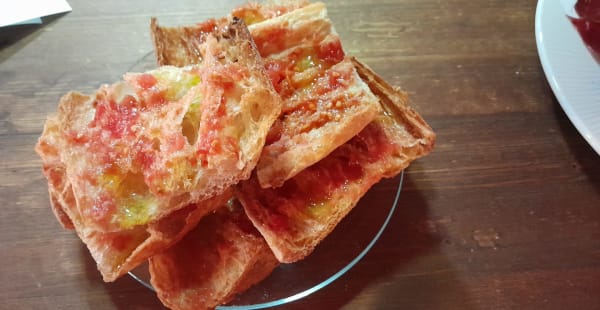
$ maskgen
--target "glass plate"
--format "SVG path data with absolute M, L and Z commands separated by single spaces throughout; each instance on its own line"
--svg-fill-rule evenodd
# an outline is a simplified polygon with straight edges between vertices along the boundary
M 339 278 L 361 260 L 377 241 L 389 222 L 394 212 L 400 195 L 403 178 L 403 172 L 398 176 L 391 179 L 385 179 L 373 186 L 350 213 L 343 219 L 329 236 L 318 245 L 314 252 L 302 261 L 291 264 L 283 264 L 276 268 L 266 279 L 239 295 L 227 305 L 216 309 L 262 309 L 281 305 L 301 299 L 325 287 Z M 149 289 L 154 290 L 150 282 L 150 278 L 147 262 L 130 272 L 129 275 Z M 129 72 L 141 72 L 155 69 L 154 55 L 151 51 L 127 70 Z
M 377 241 L 389 222 L 396 208 L 400 193 L 403 180 L 403 172 L 398 177 L 384 180 L 372 187 L 359 203 L 325 240 L 318 245 L 314 252 L 302 261 L 291 264 L 283 264 L 276 268 L 270 276 L 238 296 L 226 306 L 221 306 L 216 309 L 260 309 L 277 306 L 298 300 L 320 290 L 339 278 L 361 260 Z M 128 273 L 135 279 L 145 286 L 152 290 L 147 262 Z

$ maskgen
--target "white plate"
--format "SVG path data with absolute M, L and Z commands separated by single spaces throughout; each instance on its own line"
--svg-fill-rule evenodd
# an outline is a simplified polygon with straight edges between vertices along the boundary
M 545 73 L 550 85 L 560 104 L 571 121 L 580 133 L 596 152 L 600 155 L 600 66 L 595 60 L 582 41 L 577 31 L 566 16 L 560 0 L 539 0 L 537 7 L 535 22 L 535 30 L 538 53 Z

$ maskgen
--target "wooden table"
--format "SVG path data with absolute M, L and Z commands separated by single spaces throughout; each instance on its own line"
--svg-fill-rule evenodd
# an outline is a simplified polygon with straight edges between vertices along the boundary
M 600 159 L 568 120 L 549 88 L 536 53 L 534 30 L 535 0 L 469 0 L 437 1 L 429 0 L 329 1 L 329 11 L 348 53 L 359 57 L 389 81 L 409 92 L 414 106 L 438 133 L 435 151 L 407 168 L 397 212 L 379 241 L 357 266 L 326 288 L 293 304 L 289 308 L 419 309 L 600 309 Z M 33 150 L 47 114 L 54 111 L 59 97 L 71 89 L 89 93 L 103 83 L 115 81 L 152 52 L 148 28 L 150 16 L 157 16 L 164 25 L 186 24 L 225 14 L 236 4 L 207 1 L 93 1 L 71 0 L 72 13 L 45 19 L 44 26 L 2 29 L 0 58 L 0 309 L 158 309 L 163 307 L 153 293 L 126 275 L 113 283 L 103 283 L 85 247 L 72 232 L 61 229 L 51 213 L 40 160 Z

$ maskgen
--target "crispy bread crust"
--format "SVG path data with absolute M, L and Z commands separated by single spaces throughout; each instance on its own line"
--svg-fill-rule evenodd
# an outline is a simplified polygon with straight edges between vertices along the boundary
M 66 127 L 72 132 L 84 131 L 94 106 L 94 97 L 71 93 L 62 98 L 58 115 L 49 118 L 36 149 L 43 161 L 43 170 L 49 182 L 49 192 L 53 212 L 63 227 L 75 230 L 90 250 L 105 281 L 113 281 L 151 256 L 150 269 L 153 284 L 161 301 L 173 309 L 211 308 L 229 301 L 238 293 L 266 277 L 281 262 L 295 262 L 310 254 L 314 249 L 352 209 L 369 188 L 382 178 L 395 176 L 414 160 L 431 152 L 435 141 L 435 133 L 416 111 L 409 106 L 407 94 L 393 88 L 367 66 L 352 57 L 344 60 L 352 63 L 360 88 L 368 91 L 367 103 L 344 115 L 340 122 L 330 122 L 315 130 L 312 135 L 292 135 L 280 145 L 275 143 L 263 148 L 267 132 L 279 113 L 281 104 L 270 82 L 251 35 L 240 20 L 215 19 L 193 27 L 170 28 L 160 27 L 154 17 L 151 21 L 152 38 L 157 52 L 157 62 L 162 65 L 182 66 L 207 62 L 222 63 L 232 59 L 249 67 L 255 83 L 249 86 L 257 92 L 242 97 L 253 120 L 237 119 L 245 130 L 241 138 L 241 155 L 236 162 L 225 160 L 212 165 L 217 169 L 203 172 L 209 184 L 205 193 L 182 192 L 164 199 L 165 209 L 155 215 L 149 222 L 126 228 L 96 226 L 84 215 L 73 186 L 78 180 L 60 153 L 65 145 L 61 139 Z M 248 178 L 262 152 L 256 175 L 237 185 L 237 194 L 251 221 L 235 219 L 230 209 L 204 216 L 215 210 L 231 197 L 228 187 Z M 330 26 L 323 4 L 308 5 L 304 0 L 289 6 L 290 11 L 309 6 L 299 20 L 318 11 L 316 24 L 305 23 L 306 29 L 319 28 L 318 33 Z M 287 20 L 278 10 L 250 4 L 260 16 L 252 28 L 256 33 L 269 28 L 274 19 Z M 259 44 L 263 56 L 281 57 L 280 44 L 294 46 L 302 43 L 302 37 L 290 36 L 280 43 L 260 39 Z M 207 240 L 193 264 L 179 262 L 195 237 Z M 230 46 L 205 45 L 215 40 L 230 42 Z M 196 266 L 204 266 L 201 273 L 187 274 Z M 338 34 L 331 28 L 322 39 Z M 262 236 L 248 230 L 253 224 Z M 214 32 L 220 33 L 216 38 L 210 35 Z M 203 218 L 202 224 L 192 231 Z
M 190 205 L 167 216 L 156 222 L 117 232 L 101 232 L 85 226 L 77 207 L 74 194 L 62 163 L 58 159 L 57 141 L 58 131 L 58 120 L 50 117 L 47 122 L 41 139 L 36 149 L 43 161 L 43 171 L 49 182 L 49 192 L 53 210 L 59 221 L 65 228 L 74 229 L 81 240 L 85 243 L 96 262 L 105 282 L 111 282 L 137 266 L 156 253 L 160 252 L 175 243 L 197 224 L 202 217 L 220 206 L 232 196 L 230 191 L 196 205 Z M 80 95 L 74 94 L 75 98 L 86 99 Z
M 377 99 L 359 77 L 348 58 L 344 58 L 332 67 L 325 70 L 322 76 L 314 79 L 312 84 L 320 84 L 323 77 L 330 76 L 332 72 L 339 73 L 341 78 L 345 80 L 345 97 L 329 97 L 330 93 L 314 94 L 318 106 L 312 118 L 293 113 L 279 117 L 285 134 L 280 140 L 266 145 L 257 168 L 258 180 L 262 188 L 278 187 L 304 169 L 324 158 L 338 147 L 360 132 L 364 127 L 376 117 L 380 110 Z M 342 52 L 339 37 L 327 15 L 326 5 L 319 2 L 300 7 L 285 14 L 253 24 L 249 28 L 252 35 L 262 56 L 274 59 L 281 58 L 299 48 L 309 45 L 323 47 L 339 45 Z M 300 89 L 289 97 L 284 96 L 284 110 L 293 110 L 297 96 L 305 91 Z M 307 132 L 297 133 L 297 127 L 305 127 L 307 123 L 314 122 L 314 118 L 330 120 L 323 122 L 316 121 L 319 125 Z M 343 109 L 330 108 L 340 103 L 344 105 Z M 294 75 L 292 79 L 299 77 L 306 72 Z M 285 136 L 286 128 L 293 133 Z M 272 37 L 280 34 L 277 40 Z
M 206 39 L 207 34 L 206 29 L 199 27 L 189 27 L 184 29 L 183 35 L 178 32 L 171 31 L 171 29 L 159 26 L 156 18 L 152 17 L 150 22 L 151 36 L 154 44 L 157 62 L 158 66 L 167 65 L 171 65 L 181 67 L 191 64 L 200 63 L 202 60 L 199 47 Z
M 265 146 L 257 167 L 257 177 L 262 188 L 278 187 L 301 171 L 324 158 L 338 147 L 349 140 L 359 132 L 380 113 L 380 109 L 377 98 L 373 95 L 354 70 L 349 58 L 331 68 L 328 72 L 349 72 L 348 88 L 343 91 L 343 98 L 348 101 L 355 100 L 359 103 L 340 110 L 331 110 L 317 111 L 309 118 L 292 117 L 288 118 L 283 117 L 283 126 L 294 127 L 324 117 L 332 118 L 322 125 L 307 132 L 299 133 L 288 136 L 283 136 L 280 140 Z M 335 105 L 336 99 L 335 95 L 331 97 L 320 96 L 316 95 L 312 97 Z
M 105 281 L 112 281 L 133 268 L 151 256 L 175 243 L 197 224 L 201 217 L 224 203 L 230 196 L 229 186 L 249 177 L 258 160 L 268 130 L 279 113 L 281 106 L 280 100 L 265 74 L 263 65 L 243 23 L 236 20 L 219 29 L 217 37 L 207 34 L 204 42 L 211 43 L 195 45 L 202 54 L 202 66 L 236 64 L 247 67 L 251 79 L 239 81 L 248 91 L 240 93 L 239 105 L 233 109 L 236 113 L 232 114 L 233 124 L 239 128 L 240 136 L 239 156 L 233 160 L 215 161 L 210 169 L 203 173 L 205 190 L 180 193 L 172 197 L 163 194 L 158 198 L 164 208 L 154 213 L 152 217 L 133 226 L 121 227 L 98 225 L 88 217 L 86 206 L 81 205 L 82 195 L 76 195 L 78 189 L 73 185 L 80 181 L 76 173 L 71 173 L 86 164 L 69 161 L 73 151 L 69 143 L 77 142 L 95 116 L 96 98 L 73 92 L 62 97 L 56 115 L 49 117 L 36 148 L 43 161 L 43 170 L 48 180 L 51 205 L 58 220 L 66 228 L 73 228 L 88 247 L 97 263 Z M 102 96 L 114 89 L 116 93 L 135 94 L 126 83 L 134 84 L 139 75 L 127 74 L 125 78 L 126 82 L 101 88 Z M 163 68 L 159 73 L 168 75 L 179 70 L 196 70 L 195 68 L 179 69 Z M 212 75 L 204 75 L 203 79 L 213 79 Z M 172 109 L 165 113 L 175 113 Z
M 409 165 L 413 160 L 426 155 L 432 150 L 435 139 L 435 133 L 409 105 L 406 93 L 394 89 L 370 69 L 363 64 L 353 59 L 359 73 L 379 98 L 384 111 L 379 116 L 357 135 L 322 160 L 285 182 L 281 188 L 261 189 L 255 177 L 238 185 L 236 194 L 252 222 L 263 235 L 279 261 L 287 263 L 295 262 L 309 255 L 314 249 L 352 209 L 371 186 L 385 177 L 393 177 Z
M 280 112 L 281 102 L 264 71 L 262 62 L 242 21 L 236 19 L 206 35 L 202 42 L 195 45 L 201 56 L 202 65 L 187 68 L 162 67 L 145 74 L 125 74 L 125 82 L 103 87 L 92 97 L 72 92 L 62 97 L 58 109 L 58 157 L 65 167 L 67 178 L 74 191 L 79 211 L 86 226 L 102 231 L 117 231 L 158 220 L 187 205 L 218 195 L 240 180 L 247 179 L 258 161 L 268 130 Z M 117 186 L 127 187 L 132 182 L 146 184 L 131 190 L 134 207 L 139 209 L 139 199 L 151 199 L 143 211 L 148 214 L 129 220 L 129 211 L 117 218 L 110 213 L 113 202 L 121 213 L 122 203 L 127 203 L 128 196 L 117 202 L 108 201 L 112 192 L 127 190 Z M 193 140 L 186 135 L 184 126 L 185 118 L 197 100 L 201 100 L 200 112 L 193 122 L 198 138 Z M 65 226 L 69 225 L 59 208 L 54 207 L 58 219 Z M 161 79 L 149 89 L 143 82 L 149 76 L 152 80 Z M 147 101 L 155 95 L 165 96 L 167 101 Z M 186 86 L 169 86 L 173 83 L 196 83 Z M 114 121 L 109 113 L 119 113 Z M 157 87 L 166 87 L 166 90 L 154 91 Z M 184 94 L 179 87 L 189 87 Z M 197 153 L 202 153 L 204 157 L 197 159 Z M 178 82 L 187 77 L 190 82 Z M 124 104 L 139 104 L 132 108 Z M 152 104 L 160 106 L 148 108 Z M 115 180 L 114 173 L 120 178 Z
M 238 293 L 243 291 L 268 276 L 279 263 L 272 253 L 264 240 L 248 220 L 240 206 L 225 206 L 216 212 L 205 217 L 196 228 L 180 242 L 168 250 L 156 255 L 150 259 L 151 282 L 163 304 L 172 309 L 211 309 L 228 302 Z
M 392 115 L 397 121 L 403 125 L 405 129 L 416 141 L 409 149 L 403 148 L 403 152 L 410 153 L 405 156 L 411 156 L 406 160 L 413 160 L 419 157 L 425 156 L 431 152 L 435 143 L 436 135 L 432 128 L 425 121 L 409 104 L 408 94 L 392 86 L 365 64 L 352 56 L 352 61 L 359 75 L 372 91 L 379 99 L 383 110 Z M 402 169 L 388 172 L 389 176 L 398 174 Z
M 305 90 L 299 89 L 293 94 L 284 94 L 284 112 L 278 120 L 284 134 L 276 141 L 267 141 L 257 167 L 259 182 L 263 188 L 277 187 L 307 167 L 319 161 L 360 131 L 377 116 L 380 109 L 376 98 L 358 76 L 349 58 L 344 58 L 339 38 L 327 16 L 326 6 L 322 3 L 307 4 L 303 1 L 284 4 L 282 11 L 272 10 L 279 5 L 273 4 L 262 5 L 252 4 L 234 11 L 233 15 L 254 20 L 249 29 L 261 55 L 268 60 L 281 60 L 303 48 L 314 52 L 323 48 L 326 52 L 318 52 L 327 55 L 328 48 L 339 47 L 342 55 L 331 68 L 325 67 L 324 72 L 313 74 L 309 82 L 323 86 L 326 79 L 336 80 L 331 75 L 341 73 L 345 82 L 342 88 L 346 92 L 344 97 L 334 90 L 329 90 L 307 96 Z M 169 28 L 159 27 L 154 21 L 151 26 L 159 64 L 186 65 L 197 61 L 196 52 L 193 46 L 195 41 L 201 40 L 203 31 L 207 23 L 220 24 L 221 20 L 208 22 L 188 27 Z M 301 110 L 299 99 L 306 101 L 311 100 L 315 102 L 316 110 L 310 115 L 295 110 Z M 291 79 L 300 79 L 312 70 L 321 69 L 320 65 L 299 73 L 293 73 Z M 283 97 L 285 90 L 279 90 Z M 342 108 L 331 108 L 337 105 Z

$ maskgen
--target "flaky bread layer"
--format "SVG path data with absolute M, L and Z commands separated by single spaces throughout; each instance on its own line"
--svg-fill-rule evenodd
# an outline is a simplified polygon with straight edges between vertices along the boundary
M 353 60 L 360 75 L 378 97 L 383 109 L 376 119 L 368 125 L 356 136 L 338 148 L 324 159 L 302 171 L 278 188 L 261 189 L 255 176 L 237 186 L 237 194 L 248 216 L 263 236 L 280 262 L 291 263 L 299 260 L 310 254 L 314 249 L 354 207 L 371 186 L 385 177 L 393 177 L 403 170 L 414 160 L 426 155 L 433 149 L 435 134 L 414 109 L 409 106 L 407 94 L 393 88 L 385 82 L 370 69 L 357 60 Z
M 276 88 L 283 97 L 283 110 L 277 122 L 277 128 L 272 128 L 269 135 L 280 136 L 276 141 L 267 141 L 258 164 L 258 176 L 261 186 L 265 188 L 282 186 L 283 182 L 309 166 L 319 161 L 359 132 L 378 115 L 380 109 L 377 99 L 355 71 L 349 58 L 344 58 L 339 38 L 328 17 L 324 3 L 307 4 L 301 2 L 296 4 L 289 4 L 289 10 L 284 8 L 284 14 L 270 12 L 270 5 L 250 5 L 250 11 L 242 9 L 233 12 L 243 18 L 252 19 L 258 14 L 272 17 L 252 24 L 249 29 L 258 49 L 269 67 L 267 71 L 272 79 L 282 72 L 273 71 L 273 62 L 277 66 L 285 66 L 284 72 L 287 88 L 283 89 Z M 191 64 L 198 60 L 194 51 L 187 46 L 200 39 L 206 23 L 185 27 L 169 28 L 159 27 L 154 23 L 152 29 L 160 64 L 171 64 L 180 65 Z M 305 109 L 308 101 L 313 101 L 312 108 Z
M 230 205 L 221 208 L 216 212 L 203 218 L 197 228 L 189 233 L 184 239 L 166 251 L 156 255 L 150 259 L 151 282 L 163 304 L 172 309 L 211 309 L 228 302 L 233 299 L 235 295 L 268 276 L 279 263 L 274 256 L 264 240 L 246 216 L 240 206 Z
M 65 168 L 58 158 L 57 140 L 59 124 L 57 118 L 49 118 L 44 129 L 44 134 L 40 140 L 37 149 L 43 161 L 43 171 L 49 182 L 49 192 L 53 210 L 59 221 L 65 228 L 74 229 L 79 237 L 86 245 L 97 264 L 98 269 L 107 283 L 113 281 L 137 266 L 153 255 L 162 251 L 178 241 L 190 230 L 195 227 L 201 218 L 221 205 L 231 197 L 230 191 L 195 205 L 189 205 L 153 223 L 137 226 L 131 229 L 115 232 L 104 232 L 96 230 L 85 225 L 79 212 L 70 182 L 67 178 Z
M 206 34 L 203 40 L 194 45 L 200 56 L 201 64 L 180 68 L 167 65 L 143 74 L 128 73 L 120 83 L 102 86 L 92 97 L 73 92 L 62 97 L 55 117 L 58 121 L 57 156 L 51 160 L 61 161 L 74 194 L 77 207 L 85 226 L 98 231 L 117 232 L 156 221 L 187 205 L 199 202 L 220 194 L 232 185 L 249 177 L 259 158 L 268 130 L 280 112 L 281 102 L 264 71 L 264 67 L 244 23 L 237 19 Z M 58 219 L 67 224 L 57 212 Z
M 314 164 L 325 157 L 338 147 L 349 140 L 358 133 L 380 113 L 380 107 L 377 99 L 363 82 L 355 71 L 349 58 L 330 68 L 326 73 L 341 72 L 347 76 L 346 85 L 337 91 L 321 95 L 309 95 L 306 100 L 317 100 L 317 106 L 327 106 L 331 108 L 320 110 L 319 108 L 311 115 L 296 114 L 280 117 L 282 125 L 292 133 L 284 133 L 279 140 L 265 146 L 257 167 L 257 177 L 262 188 L 278 187 L 304 169 Z M 316 127 L 311 128 L 305 124 L 318 123 Z M 343 105 L 343 108 L 335 109 L 334 105 Z M 308 127 L 308 130 L 304 129 L 295 130 L 294 128 Z
M 374 94 L 379 98 L 381 106 L 384 111 L 392 116 L 397 132 L 402 135 L 398 140 L 404 141 L 402 151 L 395 155 L 401 158 L 400 161 L 409 162 L 420 157 L 425 156 L 431 152 L 435 144 L 436 134 L 430 126 L 415 109 L 409 105 L 409 98 L 407 93 L 399 89 L 392 86 L 376 73 L 371 68 L 354 57 L 351 57 L 352 61 L 360 77 L 369 87 Z M 390 169 L 387 176 L 390 177 L 399 173 L 403 169 Z M 403 166 L 400 163 L 398 167 Z

